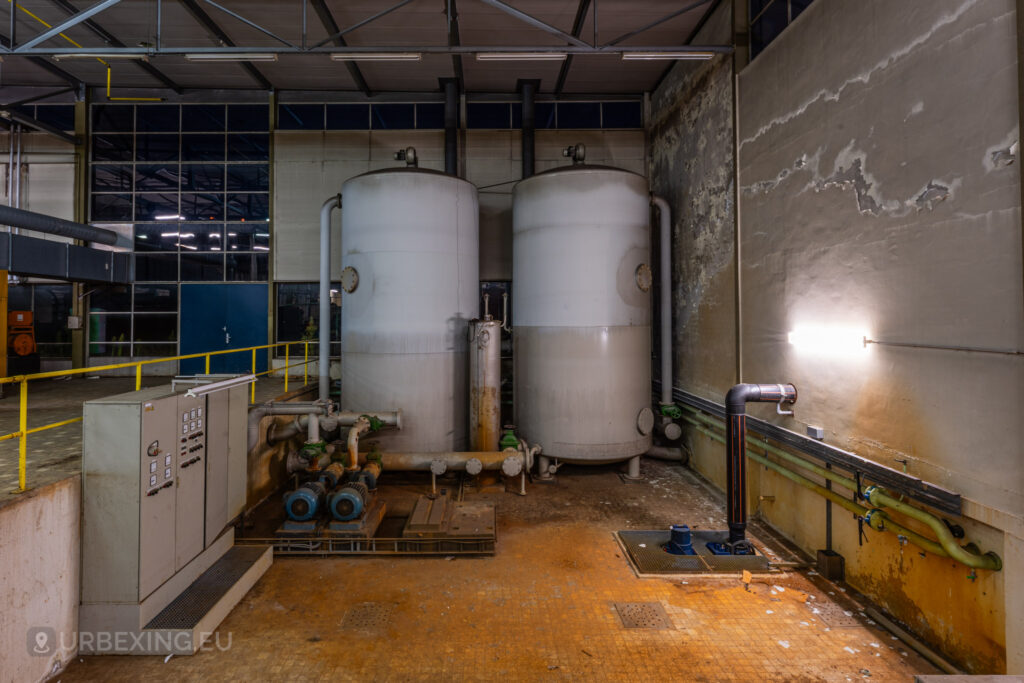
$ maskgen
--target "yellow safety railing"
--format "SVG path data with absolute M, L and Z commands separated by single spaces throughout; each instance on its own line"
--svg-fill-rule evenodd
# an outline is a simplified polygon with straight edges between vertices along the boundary
M 303 385 L 307 385 L 309 377 L 308 364 L 319 359 L 309 357 L 309 341 L 293 341 L 243 348 L 223 350 L 114 364 L 37 373 L 0 378 L 0 385 L 19 383 L 19 414 L 18 431 L 0 435 L 0 441 L 19 439 L 18 479 L 18 492 L 26 491 L 26 460 L 28 435 L 82 421 L 82 416 L 28 429 L 28 381 L 94 373 L 135 367 L 135 391 L 142 390 L 142 369 L 144 365 L 173 362 L 188 359 L 203 358 L 205 362 L 205 373 L 210 374 L 210 357 L 235 353 L 251 352 L 251 374 L 256 377 L 284 372 L 284 392 L 288 392 L 289 378 L 288 369 L 303 366 Z M 257 373 L 257 350 L 268 350 L 284 347 L 285 361 L 284 366 L 273 368 L 272 358 L 268 358 L 268 370 Z M 303 361 L 290 364 L 290 347 L 296 344 L 303 344 Z M 250 401 L 255 403 L 255 382 L 250 389 Z

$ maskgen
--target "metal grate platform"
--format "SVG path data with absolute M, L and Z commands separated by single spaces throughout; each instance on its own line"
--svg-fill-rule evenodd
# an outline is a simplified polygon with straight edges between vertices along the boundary
M 382 632 L 387 626 L 390 620 L 394 605 L 384 603 L 368 602 L 353 606 L 348 611 L 343 619 L 341 629 L 349 631 L 353 631 L 365 634 L 377 634 Z
M 806 605 L 813 615 L 832 628 L 848 628 L 861 626 L 861 622 L 857 618 L 856 613 L 831 600 L 818 601 L 808 602 Z
M 196 627 L 215 605 L 261 557 L 265 551 L 265 547 L 249 546 L 234 546 L 150 621 L 144 628 L 148 630 L 158 629 L 167 630 L 188 630 Z
M 670 629 L 674 628 L 662 605 L 657 602 L 643 602 L 639 603 L 612 603 L 624 628 L 631 629 Z
M 641 575 L 687 574 L 694 573 L 723 573 L 749 571 L 768 571 L 768 559 L 755 548 L 756 555 L 714 555 L 705 547 L 708 542 L 721 542 L 727 539 L 727 531 L 692 531 L 693 545 L 696 555 L 672 555 L 664 550 L 671 533 L 667 530 L 626 530 L 617 532 L 617 536 L 631 564 L 637 573 Z

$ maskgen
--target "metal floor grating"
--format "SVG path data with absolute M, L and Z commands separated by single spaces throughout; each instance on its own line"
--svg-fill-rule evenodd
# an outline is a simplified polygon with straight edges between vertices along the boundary
M 344 616 L 342 623 L 343 630 L 372 634 L 380 633 L 388 624 L 395 605 L 384 603 L 368 602 L 352 606 Z
M 841 605 L 830 600 L 808 602 L 807 607 L 812 612 L 813 616 L 819 619 L 831 628 L 845 628 L 861 626 L 861 622 L 857 619 L 856 612 L 848 610 Z
M 616 532 L 631 564 L 638 574 L 670 574 L 740 572 L 744 570 L 755 571 L 764 571 L 768 569 L 768 559 L 758 551 L 756 555 L 737 556 L 712 555 L 705 546 L 709 542 L 719 542 L 725 539 L 727 531 L 692 531 L 693 546 L 698 555 L 675 555 L 665 552 L 664 547 L 670 536 L 669 530 L 627 530 Z
M 194 628 L 213 607 L 260 558 L 265 551 L 265 547 L 251 546 L 234 546 L 200 576 L 183 592 L 148 623 L 144 628 L 148 630 L 155 629 L 175 629 L 186 630 Z
M 625 629 L 674 629 L 673 625 L 661 604 L 657 602 L 642 602 L 638 603 L 612 603 Z

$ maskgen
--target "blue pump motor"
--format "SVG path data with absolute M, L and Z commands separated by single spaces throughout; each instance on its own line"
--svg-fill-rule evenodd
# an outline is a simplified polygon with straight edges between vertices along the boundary
M 672 525 L 670 528 L 670 539 L 665 548 L 666 552 L 675 555 L 694 555 L 696 554 L 693 548 L 690 528 L 685 525 Z
M 326 493 L 326 487 L 320 481 L 311 481 L 304 484 L 295 490 L 286 494 L 284 504 L 286 514 L 289 519 L 295 521 L 307 521 L 313 519 L 321 507 Z
M 365 502 L 369 494 L 367 488 L 364 484 L 356 482 L 350 482 L 337 491 L 331 494 L 328 503 L 329 510 L 334 519 L 342 522 L 353 520 L 361 515 L 365 506 Z

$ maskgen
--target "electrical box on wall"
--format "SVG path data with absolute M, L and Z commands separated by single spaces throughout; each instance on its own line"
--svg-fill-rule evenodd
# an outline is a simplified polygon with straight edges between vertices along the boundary
M 235 603 L 206 605 L 192 604 L 192 618 L 183 618 L 180 605 L 170 623 L 161 615 L 202 580 L 201 575 L 221 561 L 251 565 L 234 586 L 247 582 L 249 588 L 271 563 L 269 549 L 233 547 L 233 528 L 227 524 L 241 513 L 245 503 L 247 388 L 246 383 L 196 396 L 167 385 L 84 403 L 82 482 L 82 548 L 80 649 L 83 653 L 192 654 L 201 644 L 202 633 L 212 633 L 210 612 L 200 608 L 220 606 L 219 622 Z M 123 631 L 147 637 L 125 640 L 122 647 L 112 641 L 89 636 L 110 631 Z

